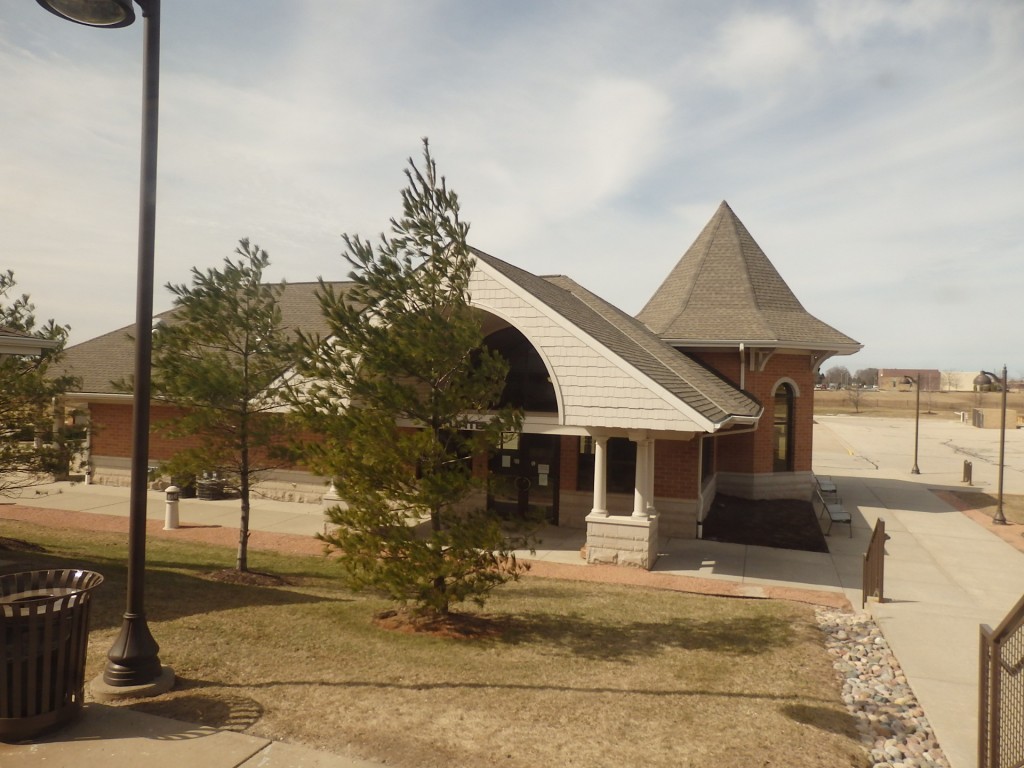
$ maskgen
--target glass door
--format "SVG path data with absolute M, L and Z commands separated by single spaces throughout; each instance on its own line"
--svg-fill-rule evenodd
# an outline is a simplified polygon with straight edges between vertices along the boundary
M 507 519 L 527 519 L 558 524 L 558 501 L 560 442 L 559 436 L 527 434 L 509 434 L 499 450 L 491 459 L 490 468 L 488 501 L 489 507 Z

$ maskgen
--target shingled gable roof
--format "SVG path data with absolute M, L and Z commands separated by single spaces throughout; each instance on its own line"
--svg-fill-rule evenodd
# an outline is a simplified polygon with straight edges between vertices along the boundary
M 476 258 L 508 279 L 670 393 L 717 427 L 732 421 L 747 423 L 759 417 L 762 409 L 757 402 L 689 357 L 668 345 L 648 330 L 644 325 L 565 276 L 539 277 L 476 249 L 472 249 Z
M 59 371 L 80 377 L 81 381 L 80 393 L 107 395 L 124 394 L 113 385 L 114 381 L 129 380 L 134 368 L 134 344 L 132 340 L 135 328 L 131 325 L 67 348 L 61 361 Z M 278 301 L 284 327 L 293 331 L 299 329 L 308 334 L 326 335 L 329 331 L 316 296 L 319 286 L 317 282 L 287 283 Z M 154 321 L 172 320 L 174 309 L 155 315 Z M 328 283 L 337 291 L 343 291 L 349 282 Z
M 746 423 L 759 418 L 762 408 L 757 402 L 692 359 L 663 342 L 641 323 L 566 277 L 558 276 L 542 278 L 474 249 L 476 258 L 507 278 L 678 399 L 718 428 L 732 422 Z M 133 366 L 132 326 L 128 326 L 68 348 L 62 361 L 64 370 L 81 378 L 80 393 L 94 395 L 121 395 L 111 382 L 129 379 Z M 279 299 L 285 326 L 292 329 L 301 328 L 305 333 L 326 335 L 328 331 L 316 297 L 318 283 L 288 283 Z M 170 310 L 156 316 L 156 320 L 172 320 L 174 311 Z M 336 290 L 344 290 L 348 283 L 331 283 Z
M 714 215 L 637 317 L 643 323 L 662 339 L 679 346 L 747 345 L 830 351 L 845 354 L 856 352 L 862 345 L 808 313 L 727 203 L 723 201 Z

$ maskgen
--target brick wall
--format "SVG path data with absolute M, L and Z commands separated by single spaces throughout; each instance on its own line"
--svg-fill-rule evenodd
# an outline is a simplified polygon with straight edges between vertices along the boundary
M 696 499 L 699 488 L 699 466 L 700 442 L 696 438 L 688 441 L 657 440 L 655 444 L 655 461 L 654 496 L 680 499 Z
M 131 456 L 132 440 L 132 404 L 94 403 L 89 406 L 91 421 L 91 450 L 95 455 L 127 458 Z M 153 406 L 150 413 L 151 427 L 149 441 L 149 456 L 156 461 L 168 460 L 178 451 L 187 448 L 200 446 L 202 440 L 198 435 L 173 440 L 163 436 L 158 427 L 159 422 L 172 419 L 183 412 L 179 409 L 165 406 Z
M 130 458 L 132 445 L 132 404 L 92 403 L 89 407 L 91 426 L 91 451 L 94 455 L 118 458 Z M 162 422 L 172 421 L 183 413 L 182 409 L 172 406 L 152 405 L 150 414 L 149 456 L 152 463 L 169 460 L 179 451 L 200 446 L 203 438 L 198 435 L 176 438 L 168 438 L 160 427 Z M 298 471 L 307 471 L 308 467 L 298 463 L 291 468 Z M 300 436 L 304 439 L 316 439 L 312 432 Z
M 752 433 L 733 436 L 722 436 L 717 441 L 716 460 L 718 470 L 725 472 L 771 473 L 773 469 L 774 436 L 773 427 L 774 389 L 781 379 L 793 382 L 798 395 L 794 399 L 794 434 L 790 437 L 793 441 L 794 472 L 809 471 L 811 466 L 813 431 L 813 396 L 814 374 L 807 356 L 775 354 L 770 358 L 763 371 L 749 371 L 749 352 L 744 380 L 744 390 L 763 405 L 765 410 L 757 430 Z M 690 353 L 737 386 L 740 382 L 740 363 L 738 351 L 722 352 L 708 352 L 691 349 Z
M 562 436 L 560 440 L 560 466 L 559 489 L 563 491 L 576 491 L 579 462 L 579 450 L 580 438 L 572 436 Z

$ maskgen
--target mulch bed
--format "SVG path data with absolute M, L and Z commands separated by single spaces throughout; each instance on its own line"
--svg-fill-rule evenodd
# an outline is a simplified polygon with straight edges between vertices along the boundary
M 723 542 L 826 553 L 829 551 L 812 504 L 808 501 L 788 499 L 772 500 L 751 500 L 720 494 L 715 498 L 704 524 L 703 538 Z

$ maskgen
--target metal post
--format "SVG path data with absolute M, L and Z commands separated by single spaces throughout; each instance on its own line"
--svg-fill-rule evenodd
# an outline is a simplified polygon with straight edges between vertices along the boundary
M 132 453 L 130 487 L 128 580 L 126 608 L 120 633 L 108 653 L 108 662 L 103 674 L 104 683 L 116 687 L 144 685 L 157 681 L 162 671 L 158 655 L 159 647 L 148 628 L 144 606 L 144 586 L 148 465 L 149 414 L 150 404 L 155 231 L 160 32 L 160 0 L 147 0 L 141 5 L 144 18 L 142 139 L 135 346 Z
M 920 474 L 920 470 L 918 466 L 919 431 L 920 411 L 920 382 L 921 380 L 920 373 L 914 383 L 916 392 L 915 427 L 914 461 L 911 474 Z
M 159 648 L 147 625 L 144 610 L 144 586 L 148 466 L 149 410 L 150 405 L 156 192 L 158 104 L 159 96 L 160 0 L 135 0 L 144 16 L 143 69 L 143 99 L 135 339 L 135 356 L 126 610 L 120 634 L 108 654 L 108 663 L 102 676 L 103 684 L 137 696 L 155 695 L 173 685 L 174 677 L 172 670 L 163 668 L 157 655 Z M 36 0 L 48 11 L 69 21 L 95 27 L 117 28 L 131 25 L 136 19 L 132 0 Z M 99 697 L 94 683 L 93 692 Z
M 1007 368 L 1005 363 L 1002 370 L 1002 405 L 998 477 L 998 499 L 997 508 L 993 520 L 994 524 L 1006 525 L 1007 523 L 1003 508 L 1004 467 L 1007 409 Z

